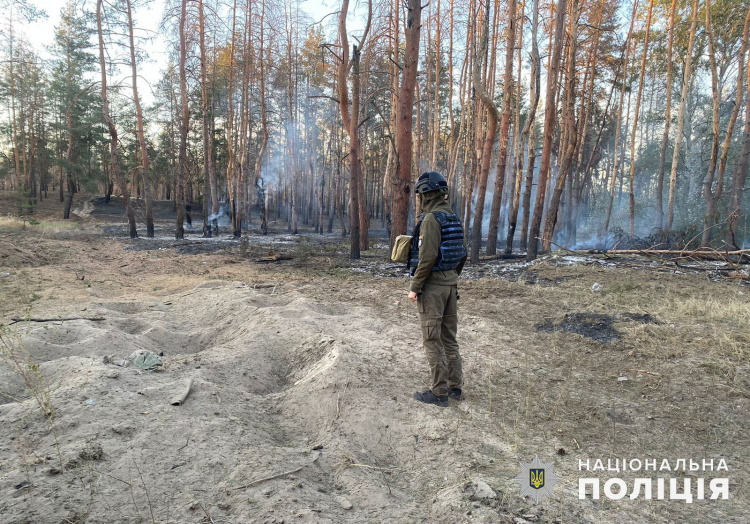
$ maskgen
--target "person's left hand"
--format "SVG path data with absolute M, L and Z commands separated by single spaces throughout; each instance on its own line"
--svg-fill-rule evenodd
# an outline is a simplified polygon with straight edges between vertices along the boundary
M 409 291 L 408 295 L 408 299 L 413 302 L 416 302 L 418 298 L 418 294 L 412 291 Z

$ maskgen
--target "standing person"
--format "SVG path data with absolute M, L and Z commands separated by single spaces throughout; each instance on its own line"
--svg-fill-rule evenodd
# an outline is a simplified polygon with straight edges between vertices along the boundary
M 419 196 L 420 217 L 413 234 L 409 267 L 412 278 L 408 297 L 410 301 L 417 302 L 424 346 L 431 373 L 431 388 L 423 392 L 415 392 L 414 398 L 425 403 L 446 407 L 449 397 L 458 400 L 463 400 L 462 387 L 463 383 L 462 362 L 456 337 L 457 329 L 457 285 L 467 254 L 462 225 L 449 204 L 447 181 L 439 172 L 425 172 L 418 178 L 415 189 Z

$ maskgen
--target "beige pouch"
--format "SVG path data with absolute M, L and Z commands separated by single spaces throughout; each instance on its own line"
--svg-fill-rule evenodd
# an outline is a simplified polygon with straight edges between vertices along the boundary
M 396 237 L 391 256 L 392 262 L 405 263 L 409 261 L 412 239 L 412 235 L 400 235 Z

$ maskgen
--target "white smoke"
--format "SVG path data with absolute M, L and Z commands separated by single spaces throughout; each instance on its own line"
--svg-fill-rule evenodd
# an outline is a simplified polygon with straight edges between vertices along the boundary
M 219 206 L 219 211 L 215 214 L 211 214 L 207 219 L 209 224 L 216 220 L 219 226 L 227 226 L 231 225 L 231 221 L 230 208 L 228 204 L 223 204 Z

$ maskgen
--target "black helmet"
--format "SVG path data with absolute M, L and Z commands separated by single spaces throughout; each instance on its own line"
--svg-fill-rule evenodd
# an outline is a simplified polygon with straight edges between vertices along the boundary
M 420 175 L 416 183 L 415 188 L 417 193 L 421 194 L 446 188 L 447 189 L 448 185 L 446 180 L 440 172 L 433 171 L 427 172 Z

